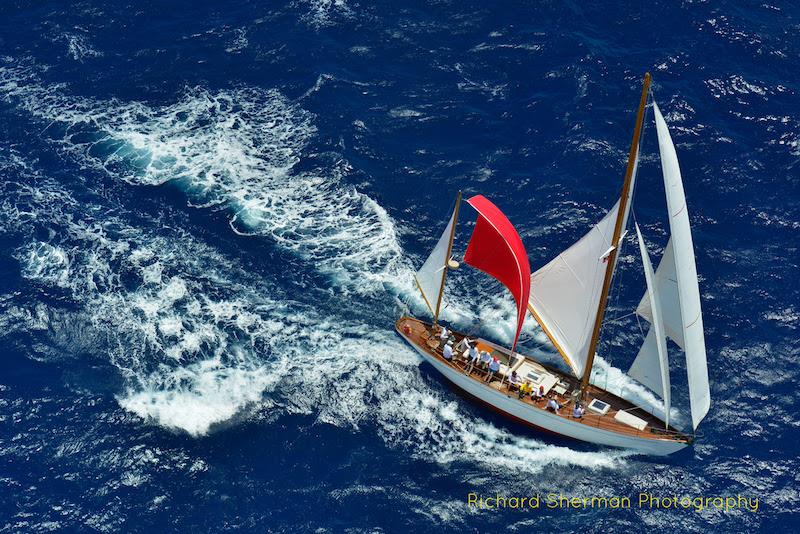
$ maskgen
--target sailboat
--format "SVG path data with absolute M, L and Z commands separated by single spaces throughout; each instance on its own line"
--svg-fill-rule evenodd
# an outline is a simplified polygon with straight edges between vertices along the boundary
M 442 328 L 439 322 L 448 271 L 460 266 L 453 256 L 454 237 L 462 198 L 459 192 L 453 213 L 431 254 L 416 274 L 414 279 L 432 316 L 432 323 L 405 314 L 396 321 L 396 331 L 428 362 L 450 382 L 476 400 L 521 423 L 565 437 L 601 445 L 631 449 L 654 455 L 669 455 L 694 443 L 697 427 L 709 411 L 710 398 L 702 313 L 692 238 L 683 185 L 675 148 L 665 121 L 650 91 L 651 76 L 645 74 L 627 166 L 619 200 L 584 236 L 532 274 L 525 248 L 514 226 L 497 206 L 480 194 L 465 200 L 477 213 L 475 226 L 462 261 L 500 281 L 514 297 L 517 310 L 516 334 L 510 347 Z M 654 270 L 640 227 L 635 227 L 647 287 L 634 312 L 650 326 L 627 374 L 662 399 L 663 406 L 640 405 L 609 391 L 590 381 L 622 239 L 626 237 L 639 158 L 639 148 L 649 99 L 652 103 L 666 197 L 670 236 L 658 265 Z M 692 431 L 678 429 L 670 422 L 671 392 L 667 339 L 685 353 Z M 529 316 L 534 319 L 565 362 L 568 372 L 515 351 L 524 320 Z M 480 365 L 488 353 L 494 365 L 494 373 Z M 476 365 L 473 359 L 476 352 L 482 356 Z

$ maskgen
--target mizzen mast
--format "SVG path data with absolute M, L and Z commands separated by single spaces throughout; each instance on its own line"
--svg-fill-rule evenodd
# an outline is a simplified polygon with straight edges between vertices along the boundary
M 414 279 L 423 299 L 433 318 L 433 325 L 438 324 L 438 319 L 442 304 L 444 287 L 451 256 L 461 198 L 461 191 L 457 197 L 455 206 L 448 223 L 422 267 L 416 272 Z
M 620 238 L 628 208 L 627 204 L 630 196 L 630 190 L 637 161 L 639 147 L 651 77 L 649 73 L 645 73 L 640 101 L 622 190 L 612 240 L 612 246 L 606 261 L 606 268 L 603 285 L 588 351 L 587 359 L 581 380 L 580 390 L 582 396 L 588 386 L 606 307 L 617 258 Z
M 460 205 L 463 192 L 459 191 L 456 198 L 453 219 L 453 223 L 450 232 L 449 240 L 446 254 L 444 267 L 442 270 L 440 290 L 439 291 L 436 304 L 433 323 L 434 327 L 438 324 L 438 321 L 445 283 L 454 241 L 456 227 L 456 223 L 458 219 Z

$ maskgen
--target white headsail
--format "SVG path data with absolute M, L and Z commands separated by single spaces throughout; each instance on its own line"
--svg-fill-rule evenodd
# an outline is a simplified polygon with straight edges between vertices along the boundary
M 710 396 L 703 326 L 698 282 L 691 231 L 680 170 L 674 146 L 666 124 L 657 105 L 653 102 L 654 112 L 666 195 L 673 252 L 675 275 L 681 319 L 683 338 L 683 347 L 686 357 L 689 391 L 693 428 L 697 427 L 710 408 Z
M 651 304 L 650 310 L 652 318 L 652 325 L 641 348 L 628 373 L 632 377 L 651 389 L 663 398 L 665 406 L 665 423 L 668 428 L 671 397 L 668 356 L 664 326 L 662 319 L 660 297 L 655 281 L 655 276 L 648 252 L 637 223 L 636 230 L 647 286 L 647 291 Z
M 665 334 L 677 344 L 680 348 L 684 349 L 683 324 L 681 314 L 674 255 L 673 242 L 671 238 L 665 247 L 663 255 L 655 274 L 654 285 L 659 295 L 661 315 L 664 325 Z M 649 322 L 653 322 L 649 292 L 645 292 L 636 310 L 637 314 Z
M 458 211 L 458 200 L 456 206 L 446 227 L 426 261 L 415 275 L 415 280 L 427 305 L 435 319 L 438 319 L 439 306 L 440 302 L 439 296 L 442 291 L 444 282 L 444 271 L 447 267 L 451 245 L 451 240 Z

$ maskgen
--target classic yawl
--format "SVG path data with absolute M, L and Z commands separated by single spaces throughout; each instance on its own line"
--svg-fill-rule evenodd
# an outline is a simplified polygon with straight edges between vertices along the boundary
M 527 254 L 518 233 L 503 213 L 480 194 L 466 201 L 479 215 L 462 261 L 496 278 L 513 294 L 517 307 L 516 333 L 510 350 L 484 339 L 474 339 L 478 349 L 499 359 L 502 364 L 494 380 L 485 381 L 486 374 L 468 364 L 466 351 L 446 360 L 437 326 L 447 272 L 459 264 L 451 257 L 461 197 L 460 192 L 451 218 L 428 259 L 414 277 L 433 318 L 432 324 L 406 315 L 396 321 L 397 332 L 454 385 L 481 402 L 522 423 L 557 434 L 597 444 L 629 448 L 656 455 L 671 454 L 693 443 L 695 430 L 709 410 L 710 400 L 702 314 L 691 231 L 676 151 L 664 119 L 654 99 L 652 103 L 666 196 L 670 236 L 658 266 L 654 272 L 639 226 L 635 225 L 647 288 L 634 313 L 649 323 L 649 328 L 628 375 L 663 399 L 663 411 L 638 405 L 589 382 L 619 251 L 629 218 L 639 157 L 639 148 L 650 89 L 650 74 L 645 75 L 621 196 L 607 214 L 578 241 L 531 275 Z M 671 390 L 667 346 L 668 337 L 685 353 L 693 433 L 681 431 L 670 425 Z M 564 372 L 514 351 L 527 311 L 535 319 L 572 372 Z M 544 393 L 544 398 L 518 395 L 509 379 L 512 374 Z M 562 409 L 553 411 L 545 407 L 548 397 L 557 401 Z M 580 418 L 572 411 L 576 402 L 587 408 Z M 449 339 L 460 343 L 465 334 L 452 332 Z

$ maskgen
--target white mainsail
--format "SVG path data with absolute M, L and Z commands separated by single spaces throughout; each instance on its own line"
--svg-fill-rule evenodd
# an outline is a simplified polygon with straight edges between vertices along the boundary
M 576 376 L 581 376 L 586 363 L 588 347 L 596 314 L 606 268 L 606 263 L 619 207 L 618 202 L 604 218 L 579 240 L 544 266 L 532 274 L 529 302 L 532 313 L 569 365 Z
M 676 278 L 683 335 L 683 348 L 685 352 L 693 428 L 697 427 L 710 408 L 710 396 L 703 326 L 700 298 L 692 238 L 684 190 L 675 148 L 663 117 L 657 105 L 653 102 L 654 111 L 668 210 Z
M 415 280 L 427 305 L 435 319 L 438 319 L 438 310 L 439 296 L 442 290 L 444 281 L 443 271 L 446 269 L 449 258 L 450 241 L 457 216 L 457 205 L 446 227 L 426 261 L 415 275 Z
M 662 319 L 660 297 L 655 281 L 655 275 L 645 243 L 637 223 L 636 230 L 647 286 L 647 291 L 651 304 L 650 310 L 652 318 L 652 323 L 641 349 L 627 374 L 660 395 L 664 401 L 665 407 L 665 423 L 668 428 L 671 397 L 668 356 L 664 326 Z
M 588 358 L 588 352 L 607 267 L 607 259 L 612 249 L 620 243 L 612 244 L 614 229 L 619 209 L 619 200 L 605 216 L 580 239 L 543 267 L 532 274 L 529 307 L 534 317 L 559 351 L 575 375 L 579 377 L 583 374 Z M 624 230 L 628 218 L 638 164 L 639 153 L 637 148 L 632 179 L 622 225 Z

